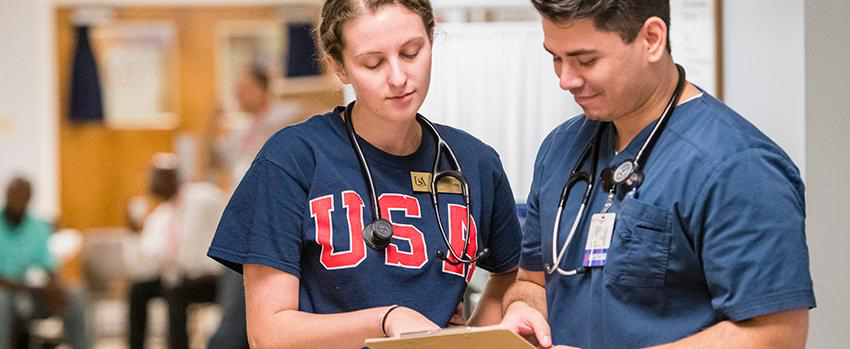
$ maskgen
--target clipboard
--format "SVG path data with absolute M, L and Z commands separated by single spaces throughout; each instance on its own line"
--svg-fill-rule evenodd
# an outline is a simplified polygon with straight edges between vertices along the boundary
M 509 330 L 499 326 L 488 326 L 484 327 L 459 327 L 429 331 L 406 333 L 398 337 L 366 339 L 365 345 L 371 349 L 442 349 L 449 348 L 482 349 L 502 348 L 507 349 L 536 349 L 533 345 L 520 336 Z

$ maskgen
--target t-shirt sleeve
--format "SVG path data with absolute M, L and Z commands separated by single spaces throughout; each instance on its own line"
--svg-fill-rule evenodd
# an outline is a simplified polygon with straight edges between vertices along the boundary
M 497 173 L 494 183 L 492 220 L 490 224 L 491 230 L 487 244 L 490 254 L 479 263 L 481 267 L 491 272 L 497 273 L 509 271 L 518 264 L 520 250 L 521 232 L 517 216 L 515 200 L 509 182 L 500 162 L 497 166 Z
M 727 319 L 737 321 L 797 308 L 811 308 L 815 306 L 805 234 L 805 212 L 802 182 L 796 169 L 787 158 L 776 152 L 753 148 L 730 157 L 715 169 L 697 198 L 695 209 L 697 219 L 692 222 L 691 231 L 702 232 L 702 242 L 698 249 L 703 261 L 704 270 L 714 308 Z
M 50 224 L 45 222 L 46 223 L 39 223 L 39 228 L 38 235 L 39 233 L 38 249 L 36 255 L 36 265 L 50 272 L 55 272 L 57 267 L 57 261 L 54 255 L 49 251 L 49 239 L 54 227 Z
M 260 155 L 254 162 L 238 186 L 225 209 L 208 252 L 209 256 L 241 274 L 243 264 L 260 264 L 299 276 L 301 255 L 304 208 L 307 207 L 307 187 L 287 171 L 270 160 Z
M 542 257 L 541 236 L 540 207 L 539 200 L 539 190 L 543 167 L 544 159 L 551 143 L 552 134 L 541 144 L 535 163 L 531 187 L 527 199 L 527 215 L 522 230 L 521 256 L 519 264 L 521 268 L 531 271 L 544 271 L 544 266 Z

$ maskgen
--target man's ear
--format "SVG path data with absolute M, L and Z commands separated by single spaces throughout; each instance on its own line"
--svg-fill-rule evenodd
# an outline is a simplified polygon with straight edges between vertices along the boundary
M 325 59 L 327 64 L 338 78 L 343 84 L 350 84 L 350 81 L 344 67 L 342 63 L 337 61 L 337 60 L 326 54 Z
M 647 60 L 648 61 L 653 63 L 659 61 L 667 52 L 667 38 L 668 28 L 665 22 L 659 17 L 653 16 L 646 20 L 638 35 L 637 40 L 640 40 L 644 47 Z

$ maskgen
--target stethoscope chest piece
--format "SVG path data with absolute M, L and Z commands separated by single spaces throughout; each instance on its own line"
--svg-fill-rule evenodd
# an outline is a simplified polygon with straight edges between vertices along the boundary
M 625 181 L 634 173 L 635 165 L 633 161 L 626 160 L 618 166 L 616 168 L 613 175 L 613 179 L 615 183 L 621 183 Z
M 377 250 L 383 250 L 389 243 L 393 235 L 393 229 L 391 223 L 384 219 L 378 219 L 366 226 L 362 231 L 362 235 L 365 242 L 370 248 Z
M 643 173 L 638 168 L 636 161 L 630 159 L 623 162 L 614 169 L 613 172 L 606 175 L 603 170 L 603 184 L 607 188 L 611 188 L 611 185 L 624 187 L 628 191 L 639 186 L 643 179 Z M 605 183 L 606 179 L 610 179 L 610 183 Z
M 628 192 L 637 187 L 641 184 L 644 178 L 643 172 L 639 170 L 637 165 L 634 160 L 627 160 L 615 167 L 611 167 L 603 169 L 600 176 L 603 188 L 608 192 L 613 192 L 622 190 L 624 193 Z

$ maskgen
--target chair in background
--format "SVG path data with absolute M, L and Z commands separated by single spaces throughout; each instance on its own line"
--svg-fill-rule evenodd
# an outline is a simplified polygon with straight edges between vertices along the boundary
M 129 281 L 128 274 L 125 265 L 125 252 L 128 245 L 131 245 L 138 236 L 123 228 L 105 228 L 86 231 L 84 246 L 82 253 L 82 266 L 83 278 L 87 288 L 90 308 L 89 317 L 93 331 L 92 336 L 94 340 L 102 338 L 121 337 L 126 336 L 127 301 L 126 303 Z

